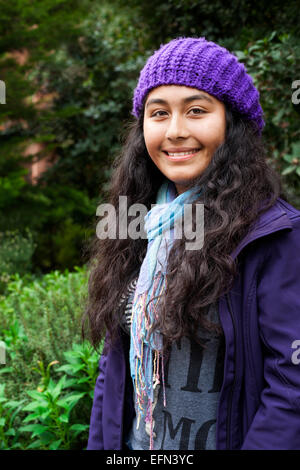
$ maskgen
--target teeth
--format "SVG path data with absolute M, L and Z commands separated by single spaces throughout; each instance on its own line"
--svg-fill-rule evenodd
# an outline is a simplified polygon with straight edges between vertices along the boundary
M 167 152 L 169 156 L 183 156 L 192 154 L 197 152 L 200 149 L 192 149 L 194 150 L 183 152 L 177 152 L 175 153 Z

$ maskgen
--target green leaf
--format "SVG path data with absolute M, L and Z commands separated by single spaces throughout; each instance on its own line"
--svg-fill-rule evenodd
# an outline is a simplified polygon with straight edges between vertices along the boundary
M 73 407 L 85 394 L 86 393 L 82 393 L 76 394 L 77 393 L 70 395 L 58 401 L 57 404 L 62 407 L 68 409 Z
M 47 428 L 44 426 L 40 424 L 33 424 L 29 425 L 20 427 L 20 431 L 23 432 L 30 432 L 32 433 L 32 437 L 38 436 L 42 434 L 47 431 Z
M 79 380 L 76 378 L 77 379 L 73 378 L 71 379 L 67 379 L 66 382 L 66 388 L 71 388 L 75 385 L 79 383 Z
M 2 369 L 1 367 L 0 372 L 0 374 L 9 373 L 13 372 L 13 368 L 11 367 L 5 367 Z
M 283 160 L 288 161 L 286 162 L 291 163 L 294 157 L 294 156 L 290 154 L 286 154 L 283 156 Z
M 67 373 L 72 370 L 72 367 L 69 365 L 65 365 L 61 366 L 57 368 L 56 367 L 56 371 L 62 371 Z
M 268 40 L 271 41 L 272 41 L 272 39 L 276 36 L 277 32 L 275 31 L 273 31 L 269 37 Z
M 89 428 L 89 425 L 79 424 L 75 424 L 70 427 L 70 431 L 75 431 L 76 433 L 77 434 L 86 430 Z
M 26 423 L 31 421 L 34 420 L 38 419 L 41 415 L 40 412 L 36 412 L 26 416 L 23 420 L 23 423 Z
M 47 403 L 43 394 L 43 393 L 33 390 L 25 392 L 30 396 L 30 397 L 36 399 L 34 400 L 44 401 L 46 405 L 46 403 Z
M 38 402 L 31 402 L 23 408 L 23 410 L 28 411 L 37 411 L 41 413 L 48 409 L 48 404 L 47 402 L 43 402 L 42 404 Z
M 7 402 L 7 403 L 3 406 L 8 408 L 10 409 L 14 409 L 15 407 L 19 407 L 21 404 L 25 402 L 25 399 L 19 401 L 13 400 L 11 400 Z
M 53 442 L 49 447 L 50 450 L 57 450 L 59 447 L 62 441 L 61 439 L 58 440 Z
M 282 174 L 283 176 L 291 173 L 295 170 L 296 166 L 294 165 L 292 165 L 287 167 L 283 170 Z
M 47 390 L 47 392 L 52 398 L 55 401 L 59 396 L 62 392 L 62 390 L 64 387 L 64 385 L 59 383 L 58 383 L 55 388 L 50 391 L 51 390 Z
M 242 51 L 235 51 L 235 54 L 239 60 L 243 60 L 246 56 L 246 54 Z
M 78 384 L 85 383 L 89 382 L 90 378 L 91 377 L 84 377 L 82 378 L 77 380 L 77 382 Z
M 68 423 L 69 421 L 69 416 L 65 413 L 61 415 L 60 415 L 58 419 L 60 422 L 64 423 Z
M 300 176 L 300 166 L 298 166 L 296 170 L 297 175 Z
M 300 156 L 300 141 L 292 143 L 293 157 L 294 158 Z
M 47 410 L 40 414 L 40 420 L 44 421 L 51 415 L 52 411 L 51 409 L 47 409 Z
M 33 442 L 33 443 L 26 447 L 26 449 L 40 449 L 42 445 L 43 445 L 41 440 L 39 439 Z
M 85 364 L 80 363 L 78 364 L 66 365 L 61 367 L 56 370 L 60 371 L 64 371 L 71 375 L 75 374 L 79 371 L 85 368 Z

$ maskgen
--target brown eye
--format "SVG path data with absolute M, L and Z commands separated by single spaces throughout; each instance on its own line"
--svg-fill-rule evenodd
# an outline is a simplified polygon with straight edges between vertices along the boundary
M 155 112 L 150 116 L 153 117 L 160 117 L 165 115 L 166 113 L 167 115 L 166 111 L 165 111 L 160 110 Z
M 193 108 L 189 111 L 193 114 L 196 115 L 204 114 L 206 112 L 203 109 L 199 108 Z

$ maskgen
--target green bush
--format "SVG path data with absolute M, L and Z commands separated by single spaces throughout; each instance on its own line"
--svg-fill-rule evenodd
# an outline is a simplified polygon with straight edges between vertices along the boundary
M 36 246 L 31 231 L 27 228 L 24 234 L 17 230 L 0 232 L 0 294 L 5 292 L 5 289 L 11 278 L 11 275 L 17 273 L 22 276 L 26 273 L 30 272 L 32 265 L 32 257 Z
M 67 183 L 61 185 L 53 184 L 50 186 L 36 185 L 36 189 L 42 193 L 45 201 L 45 205 L 40 207 L 38 211 L 40 218 L 40 223 L 36 230 L 37 234 L 36 238 L 37 246 L 33 258 L 33 265 L 37 269 L 47 272 L 57 269 L 61 271 L 65 269 L 73 269 L 74 266 L 84 264 L 83 256 L 86 240 L 93 235 L 95 229 L 92 221 L 96 211 L 97 203 L 89 198 L 84 190 L 79 190 L 69 187 Z
M 62 361 L 64 352 L 70 349 L 74 342 L 79 343 L 81 339 L 81 319 L 84 306 L 87 284 L 87 277 L 85 268 L 76 268 L 74 272 L 66 271 L 62 273 L 55 271 L 27 283 L 17 274 L 7 287 L 7 296 L 0 298 L 0 339 L 6 340 L 8 361 L 8 366 L 12 368 L 13 380 L 7 382 L 6 390 L 12 398 L 18 396 L 22 391 L 35 384 L 39 374 L 32 370 L 32 365 L 40 361 L 47 364 L 55 360 Z
M 5 395 L 5 384 L 0 384 L 0 450 L 17 449 L 23 448 L 22 447 L 20 432 L 16 426 L 17 419 L 16 418 L 19 412 L 21 412 L 25 399 L 17 401 L 7 399 Z
M 298 38 L 288 34 L 279 34 L 275 31 L 262 39 L 252 42 L 242 51 L 235 51 L 238 58 L 244 62 L 255 83 L 260 91 L 261 104 L 265 115 L 266 127 L 263 134 L 269 150 L 270 162 L 275 169 L 282 174 L 284 189 L 291 203 L 300 209 L 300 140 L 299 119 L 300 105 L 293 104 L 292 99 L 293 90 L 292 83 L 300 77 L 300 48 Z
M 74 273 L 66 270 L 63 274 L 57 271 L 29 281 L 16 274 L 7 286 L 7 295 L 0 297 L 0 340 L 4 341 L 6 348 L 6 364 L 0 367 L 1 386 L 0 391 L 0 449 L 79 449 L 85 447 L 87 442 L 89 422 L 94 388 L 98 370 L 98 362 L 101 349 L 96 353 L 89 343 L 81 340 L 81 321 L 87 287 L 87 273 L 85 268 L 76 268 Z
M 7 400 L 4 391 L 5 385 L 0 385 L 0 449 L 29 449 L 52 450 L 61 449 L 65 450 L 85 448 L 88 436 L 89 418 L 92 402 L 94 386 L 98 372 L 98 355 L 86 341 L 81 344 L 73 344 L 72 349 L 64 353 L 67 362 L 57 369 L 55 373 L 64 372 L 56 382 L 51 376 L 51 367 L 59 362 L 54 360 L 45 368 L 44 363 L 40 360 L 36 369 L 39 373 L 41 378 L 37 388 L 26 392 L 27 398 L 16 400 Z

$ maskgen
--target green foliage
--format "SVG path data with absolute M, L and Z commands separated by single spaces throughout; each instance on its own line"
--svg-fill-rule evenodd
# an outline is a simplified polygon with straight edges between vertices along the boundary
M 98 372 L 98 362 L 102 345 L 96 353 L 87 341 L 81 341 L 81 321 L 87 286 L 87 274 L 84 268 L 76 268 L 75 272 L 60 273 L 56 271 L 40 278 L 24 279 L 18 275 L 12 276 L 5 296 L 0 297 L 0 340 L 6 344 L 6 364 L 0 367 L 1 384 L 0 389 L 0 449 L 81 449 L 86 447 L 94 387 Z
M 81 319 L 86 297 L 87 281 L 85 270 L 76 268 L 75 272 L 68 272 L 67 270 L 63 273 L 56 271 L 36 279 L 25 281 L 18 275 L 8 284 L 6 297 L 0 297 L 0 338 L 7 343 L 7 365 L 15 378 L 7 383 L 7 391 L 11 397 L 17 396 L 25 389 L 32 386 L 36 381 L 38 373 L 31 366 L 39 361 L 48 364 L 54 360 L 63 361 L 63 351 L 68 350 L 74 342 L 80 342 Z
M 4 209 L 11 199 L 15 199 L 20 196 L 22 190 L 26 184 L 25 179 L 24 181 L 24 176 L 27 172 L 23 169 L 19 169 L 15 172 L 12 172 L 9 177 L 0 177 L 0 209 Z
M 85 0 L 45 0 L 42 2 L 32 2 L 32 0 L 22 0 L 12 3 L 1 0 L 0 3 L 1 19 L 0 28 L 0 51 L 14 50 L 18 49 L 21 45 L 33 51 L 37 49 L 41 52 L 45 52 L 61 43 L 62 40 L 72 40 L 76 34 L 76 26 L 83 14 L 87 12 L 92 3 Z M 15 21 L 11 21 L 13 17 Z
M 156 0 L 149 1 L 145 0 L 111 0 L 118 9 L 124 9 L 139 24 L 138 28 L 142 31 L 146 30 L 148 42 L 155 48 L 170 39 L 180 36 L 204 36 L 210 40 L 218 42 L 228 41 L 228 47 L 234 48 L 238 45 L 245 47 L 250 40 L 255 40 L 268 35 L 270 31 L 276 30 L 280 33 L 298 34 L 299 27 L 298 22 L 299 4 L 298 0 L 292 0 L 288 2 L 261 0 L 233 0 L 226 2 L 219 0 L 212 2 L 205 0 Z
M 264 137 L 269 148 L 270 162 L 283 176 L 284 188 L 291 202 L 300 208 L 300 152 L 299 143 L 300 139 L 299 114 L 300 108 L 294 105 L 292 101 L 292 82 L 300 76 L 300 48 L 298 39 L 288 34 L 279 35 L 275 30 L 269 35 L 262 39 L 252 42 L 245 50 L 236 52 L 239 59 L 244 62 L 256 85 L 260 92 L 261 103 L 265 116 L 266 127 L 264 131 Z
M 92 199 L 99 194 L 99 189 L 107 182 L 113 158 L 119 148 L 119 137 L 123 130 L 123 125 L 130 115 L 132 90 L 135 85 L 139 69 L 143 65 L 145 52 L 141 45 L 141 36 L 131 23 L 130 18 L 118 13 L 104 2 L 101 6 L 95 6 L 94 10 L 83 23 L 84 33 L 78 41 L 75 47 L 63 47 L 56 55 L 51 55 L 46 63 L 41 64 L 36 78 L 42 84 L 46 83 L 46 90 L 50 93 L 55 92 L 57 96 L 46 119 L 39 122 L 39 132 L 41 136 L 50 133 L 56 136 L 53 142 L 58 159 L 44 174 L 40 181 L 50 185 L 54 183 L 70 185 L 77 188 L 84 188 Z
M 292 150 L 291 154 L 284 154 L 283 158 L 288 164 L 285 168 L 282 173 L 282 175 L 286 175 L 292 173 L 296 173 L 299 177 L 300 175 L 300 141 L 293 143 L 292 144 Z
M 58 448 L 63 449 L 70 449 L 78 446 L 78 435 L 84 432 L 82 443 L 86 442 L 89 423 L 87 413 L 83 413 L 83 409 L 90 411 L 98 368 L 98 354 L 91 351 L 91 346 L 84 342 L 83 344 L 73 344 L 73 349 L 64 353 L 67 360 L 66 364 L 57 369 L 57 371 L 64 371 L 69 375 L 63 375 L 56 383 L 50 376 L 50 366 L 58 362 L 56 360 L 49 364 L 46 371 L 42 362 L 38 363 L 42 378 L 42 383 L 36 390 L 26 392 L 33 400 L 22 410 L 31 412 L 24 418 L 23 423 L 34 422 L 33 424 L 22 426 L 19 432 L 31 432 L 31 438 L 38 438 L 25 448 L 34 448 L 54 450 Z
M 0 433 L 2 449 L 19 449 L 62 450 L 85 448 L 87 442 L 89 423 L 88 413 L 91 408 L 94 388 L 98 370 L 98 356 L 87 342 L 80 344 L 73 343 L 73 348 L 64 354 L 67 360 L 66 364 L 57 369 L 57 371 L 66 371 L 68 375 L 62 375 L 58 381 L 53 380 L 50 374 L 51 367 L 59 362 L 57 361 L 50 362 L 45 370 L 43 361 L 38 362 L 38 370 L 41 376 L 41 381 L 37 388 L 26 392 L 27 399 L 17 400 L 7 400 L 4 393 L 4 385 L 0 386 Z
M 95 360 L 97 364 L 99 358 L 98 355 L 91 354 L 91 348 L 88 342 L 84 342 L 82 345 L 74 344 L 73 349 L 64 353 L 64 357 L 67 361 L 67 364 L 58 368 L 57 371 L 63 371 L 70 377 L 69 384 L 72 384 L 73 388 L 79 392 L 88 392 L 90 398 L 93 398 L 94 388 L 95 382 L 98 375 L 98 371 L 97 366 L 95 369 Z M 100 350 L 103 349 L 101 345 Z
M 51 136 L 46 132 L 44 136 L 39 136 L 39 123 L 47 119 L 47 106 L 35 106 L 33 99 L 37 93 L 44 98 L 44 87 L 38 83 L 35 77 L 35 70 L 41 64 L 48 61 L 49 55 L 67 44 L 74 44 L 81 33 L 81 20 L 90 10 L 91 0 L 49 0 L 41 2 L 33 2 L 29 0 L 22 0 L 11 2 L 0 0 L 0 79 L 6 83 L 6 105 L 0 105 L 0 136 L 1 140 L 0 161 L 0 222 L 1 230 L 21 230 L 26 226 L 42 235 L 46 229 L 44 223 L 47 207 L 47 199 L 43 198 L 43 187 L 33 187 L 29 182 L 28 170 L 23 169 L 31 164 L 32 156 L 24 157 L 23 152 L 28 144 L 36 142 L 47 142 L 46 155 L 51 152 Z M 85 219 L 81 232 L 77 229 L 77 236 L 73 239 L 63 237 L 61 242 L 74 244 L 65 259 L 62 254 L 64 247 L 60 247 L 59 263 L 56 259 L 46 259 L 44 264 L 34 260 L 35 269 L 50 269 L 54 266 L 72 267 L 79 263 L 75 253 L 79 243 L 79 237 L 83 241 L 83 231 L 87 224 Z M 43 158 L 46 154 L 42 152 L 34 157 Z M 70 225 L 66 230 L 70 231 Z M 36 239 L 37 244 L 41 241 Z
M 44 392 L 30 391 L 26 393 L 33 399 L 30 404 L 24 407 L 24 411 L 28 411 L 32 412 L 22 422 L 37 421 L 36 423 L 23 426 L 20 428 L 20 432 L 30 432 L 33 442 L 26 449 L 32 449 L 36 448 L 44 450 L 46 449 L 55 450 L 59 448 L 64 449 L 69 449 L 72 442 L 72 436 L 70 432 L 73 428 L 69 426 L 70 414 L 72 409 L 84 395 L 83 393 L 77 394 L 72 393 L 62 398 L 61 395 L 64 388 L 66 388 L 65 377 L 64 375 L 57 384 L 50 379 L 47 389 Z M 76 431 L 78 432 L 78 423 Z M 82 430 L 86 429 L 82 426 Z
M 36 91 L 36 84 L 31 79 L 30 73 L 35 64 L 47 59 L 50 51 L 58 47 L 63 43 L 72 43 L 80 34 L 80 21 L 83 14 L 88 12 L 91 2 L 87 0 L 48 0 L 41 2 L 32 2 L 32 0 L 20 0 L 16 2 L 8 2 L 4 0 L 0 0 L 0 10 L 1 14 L 0 27 L 0 53 L 1 79 L 5 81 L 7 93 L 7 106 L 0 106 L 0 121 L 4 122 L 8 116 L 12 120 L 34 119 L 37 115 L 36 110 L 28 98 Z M 12 54 L 19 51 L 27 53 L 27 60 L 23 62 L 17 62 Z
M 61 269 L 67 268 L 72 269 L 74 265 L 79 265 L 84 263 L 83 255 L 85 244 L 94 234 L 94 227 L 91 223 L 94 219 L 97 205 L 96 199 L 92 200 L 87 196 L 86 191 L 77 189 L 65 185 L 61 186 L 55 184 L 44 187 L 26 185 L 25 190 L 7 203 L 0 214 L 0 225 L 4 231 L 25 231 L 21 229 L 27 226 L 32 233 L 35 249 L 32 255 L 32 263 L 36 272 L 50 270 L 54 267 Z M 1 260 L 0 262 L 0 274 L 1 272 Z
M 39 267 L 42 271 L 51 270 L 54 266 L 58 269 L 72 269 L 74 265 L 79 265 L 84 263 L 84 253 L 85 245 L 90 237 L 94 236 L 94 228 L 92 225 L 95 215 L 97 204 L 87 196 L 86 191 L 63 185 L 52 184 L 44 188 L 43 193 L 43 206 L 45 210 L 38 220 L 39 228 L 36 238 L 37 246 L 33 258 L 34 265 Z
M 7 284 L 11 278 L 12 274 L 18 273 L 20 275 L 25 275 L 25 273 L 29 273 L 31 269 L 32 256 L 36 246 L 34 242 L 32 233 L 28 229 L 24 231 L 24 235 L 17 231 L 12 231 L 0 232 L 0 294 L 5 292 L 5 289 Z
M 20 441 L 20 433 L 19 429 L 15 426 L 17 419 L 16 420 L 17 415 L 21 412 L 25 399 L 16 401 L 7 399 L 5 395 L 5 384 L 0 384 L 0 450 L 17 449 L 21 449 L 22 445 Z

